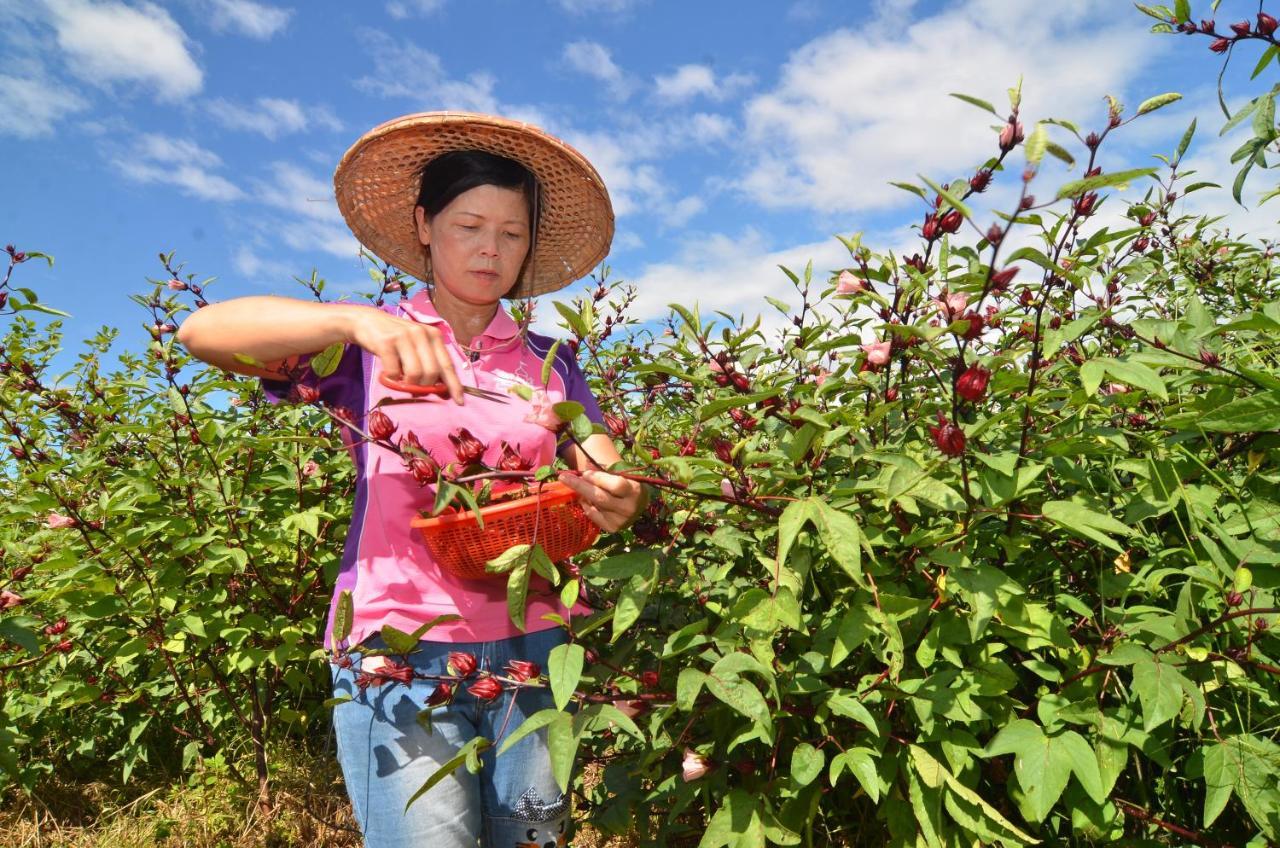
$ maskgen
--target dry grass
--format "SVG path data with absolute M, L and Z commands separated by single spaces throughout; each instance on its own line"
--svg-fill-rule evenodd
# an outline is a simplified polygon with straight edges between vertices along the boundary
M 53 780 L 31 797 L 11 791 L 0 804 L 0 846 L 7 848 L 357 848 L 361 845 L 336 761 L 331 754 L 292 750 L 276 754 L 276 810 L 267 818 L 259 814 L 254 799 L 223 774 L 201 769 L 183 782 L 138 778 L 126 788 L 104 782 L 71 783 Z M 638 838 L 605 837 L 591 828 L 589 821 L 579 821 L 574 848 L 636 848 Z

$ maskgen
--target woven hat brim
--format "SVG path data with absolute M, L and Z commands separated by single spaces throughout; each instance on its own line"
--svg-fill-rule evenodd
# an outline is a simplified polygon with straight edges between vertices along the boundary
M 495 116 L 461 112 L 429 112 L 404 116 L 380 125 L 362 136 L 343 156 L 334 174 L 335 195 L 341 214 L 357 239 L 380 259 L 420 279 L 427 279 L 425 255 L 412 220 L 424 165 L 444 153 L 459 150 L 480 150 L 512 158 L 526 166 L 539 181 L 541 207 L 532 262 L 526 275 L 507 296 L 524 297 L 557 290 L 587 275 L 607 255 L 614 232 L 614 216 L 606 187 L 595 168 L 574 148 L 532 125 Z

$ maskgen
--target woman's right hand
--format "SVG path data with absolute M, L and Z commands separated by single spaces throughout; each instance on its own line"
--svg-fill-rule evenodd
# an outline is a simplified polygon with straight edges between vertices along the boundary
M 452 399 L 460 405 L 463 401 L 463 386 L 455 370 L 440 331 L 433 326 L 387 314 L 379 309 L 360 308 L 351 310 L 348 340 L 380 359 L 382 371 L 391 379 L 418 385 L 445 384 Z

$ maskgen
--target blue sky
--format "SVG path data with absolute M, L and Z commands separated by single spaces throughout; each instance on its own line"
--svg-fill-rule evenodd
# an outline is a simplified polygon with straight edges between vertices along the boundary
M 1185 100 L 1124 127 L 1103 148 L 1101 162 L 1108 170 L 1153 164 L 1149 154 L 1169 151 L 1194 115 L 1201 124 L 1189 165 L 1229 187 L 1234 170 L 1226 160 L 1243 136 L 1216 137 L 1223 122 L 1213 91 L 1220 63 L 1205 39 L 1149 35 L 1150 20 L 1120 0 L 909 0 L 673 3 L 656 0 L 291 0 L 0 0 L 0 161 L 4 161 L 0 240 L 57 256 L 55 269 L 25 268 L 20 279 L 75 316 L 67 324 L 73 340 L 105 324 L 136 328 L 144 314 L 126 298 L 160 273 L 155 254 L 173 249 L 190 270 L 219 279 L 209 292 L 215 299 L 254 293 L 304 294 L 289 278 L 316 269 L 338 293 L 368 287 L 368 277 L 332 201 L 331 171 L 345 149 L 367 128 L 401 113 L 446 108 L 494 112 L 538 123 L 581 149 L 606 177 L 618 215 L 618 233 L 609 262 L 614 274 L 639 285 L 641 316 L 654 316 L 671 300 L 750 314 L 764 310 L 762 295 L 784 296 L 789 288 L 776 265 L 839 269 L 848 257 L 832 234 L 862 231 L 873 248 L 906 248 L 920 203 L 887 181 L 965 177 L 995 150 L 994 118 L 946 95 L 961 90 L 1007 108 L 1006 88 L 1023 75 L 1025 120 L 1060 116 L 1100 130 L 1109 93 L 1133 108 L 1150 95 L 1179 90 Z M 1276 236 L 1272 207 L 1242 210 L 1225 191 L 1194 194 L 1185 210 L 1227 214 L 1234 229 Z M 1233 105 L 1272 82 L 1274 67 L 1251 86 L 1246 79 L 1259 52 L 1250 45 L 1234 60 L 1226 85 Z M 1255 14 L 1258 3 L 1224 0 L 1215 17 L 1224 24 Z M 1036 179 L 1046 196 L 1071 172 L 1054 165 Z M 1004 179 L 983 200 L 1006 206 L 1016 179 Z M 1082 147 L 1056 128 L 1053 136 L 1082 157 Z M 1245 200 L 1271 186 L 1259 172 Z M 1123 204 L 1112 203 L 1097 225 L 1115 219 Z M 1207 16 L 1208 0 L 1192 4 Z

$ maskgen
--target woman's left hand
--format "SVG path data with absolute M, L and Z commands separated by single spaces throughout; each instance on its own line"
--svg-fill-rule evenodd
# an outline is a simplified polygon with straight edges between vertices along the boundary
M 648 502 L 647 492 L 641 483 L 605 471 L 595 470 L 585 470 L 579 473 L 571 472 L 562 473 L 558 479 L 579 495 L 579 501 L 586 516 L 605 532 L 614 532 L 627 526 L 635 520 L 646 507 Z

